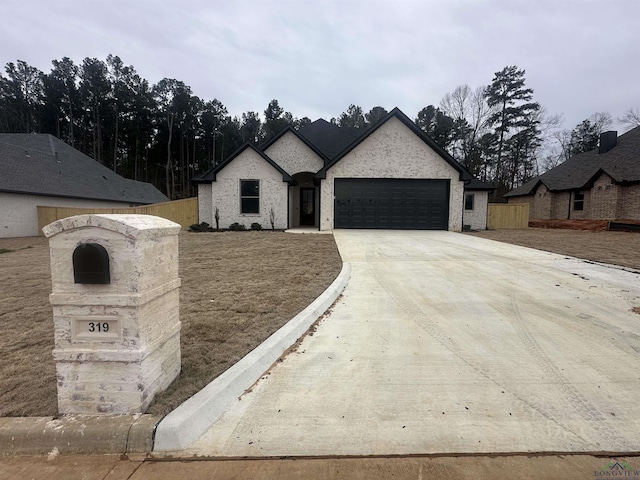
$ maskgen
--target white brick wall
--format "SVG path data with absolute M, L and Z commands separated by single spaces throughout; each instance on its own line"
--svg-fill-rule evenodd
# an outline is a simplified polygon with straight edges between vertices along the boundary
M 250 149 L 246 149 L 229 164 L 218 173 L 216 181 L 211 184 L 211 207 L 204 207 L 200 212 L 209 212 L 209 219 L 201 217 L 200 222 L 204 221 L 215 227 L 213 213 L 217 205 L 219 210 L 220 220 L 220 228 L 228 228 L 231 223 L 243 223 L 247 229 L 254 222 L 261 224 L 263 228 L 271 228 L 270 221 L 270 209 L 273 208 L 275 213 L 275 229 L 287 229 L 288 184 L 283 181 L 283 175 L 254 151 Z M 240 209 L 240 180 L 260 180 L 260 214 L 241 214 Z M 203 197 L 207 189 L 203 189 Z
M 38 230 L 37 206 L 73 207 L 86 208 L 107 208 L 130 207 L 130 203 L 125 203 L 57 197 L 8 193 L 0 193 L 0 238 L 35 236 L 42 234 Z
M 290 175 L 302 172 L 311 172 L 315 173 L 321 169 L 324 165 L 323 160 L 293 133 L 288 132 L 281 137 L 264 152 Z
M 486 230 L 487 223 L 488 201 L 488 192 L 484 191 L 469 191 L 464 194 L 474 194 L 474 206 L 473 210 L 464 210 L 463 217 L 463 225 L 470 225 L 471 229 L 478 230 Z
M 198 217 L 200 223 L 205 222 L 215 228 L 216 224 L 215 223 L 214 214 L 212 210 L 212 191 L 211 184 L 207 183 L 203 184 L 198 184 Z
M 462 231 L 463 182 L 459 180 L 459 172 L 450 165 L 410 130 L 398 118 L 392 118 L 327 171 L 326 179 L 321 183 L 321 230 L 334 229 L 334 179 L 339 178 L 402 178 L 451 179 L 450 195 L 449 231 Z

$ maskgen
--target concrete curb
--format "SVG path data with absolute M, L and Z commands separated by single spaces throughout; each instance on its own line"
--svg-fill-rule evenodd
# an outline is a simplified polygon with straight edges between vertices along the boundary
M 75 415 L 57 418 L 45 417 L 0 418 L 0 455 L 87 454 L 98 454 L 148 453 L 152 450 L 154 427 L 162 417 L 150 415 L 128 415 L 103 417 Z
M 351 265 L 344 262 L 341 272 L 334 281 L 315 301 L 238 362 L 196 394 L 166 416 L 157 426 L 153 451 L 158 452 L 174 451 L 184 449 L 196 440 L 248 389 L 274 364 L 286 350 L 292 346 L 335 301 L 346 287 L 351 275 Z

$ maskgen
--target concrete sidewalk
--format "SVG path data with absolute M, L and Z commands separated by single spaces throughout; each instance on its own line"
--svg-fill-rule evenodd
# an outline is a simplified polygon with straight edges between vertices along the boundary
M 193 445 L 178 455 L 250 457 L 269 456 L 455 454 L 522 452 L 640 452 L 640 383 L 637 373 L 640 367 L 640 317 L 630 310 L 640 304 L 640 275 L 567 257 L 448 232 L 335 231 L 335 237 L 344 261 L 352 265 L 352 278 L 343 295 L 315 332 L 240 399 Z
M 608 473 L 631 480 L 640 478 L 640 459 L 636 457 L 595 457 L 585 456 L 508 456 L 359 458 L 240 460 L 186 460 L 155 461 L 151 459 L 122 459 L 117 456 L 86 456 L 32 457 L 0 457 L 0 479 L 69 480 L 147 480 L 166 479 L 205 480 L 214 479 L 255 480 L 305 479 L 385 480 L 392 478 L 400 480 L 431 479 L 506 480 L 544 480 L 560 478 L 564 480 L 582 480 L 603 477 Z

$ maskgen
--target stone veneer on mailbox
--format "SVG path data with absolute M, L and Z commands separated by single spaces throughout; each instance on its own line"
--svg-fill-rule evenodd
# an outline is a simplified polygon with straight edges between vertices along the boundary
M 51 258 L 52 292 L 50 296 L 55 328 L 55 347 L 53 354 L 57 370 L 58 408 L 60 414 L 127 414 L 143 412 L 158 392 L 166 388 L 180 372 L 180 341 L 178 255 L 178 224 L 162 218 L 146 215 L 81 215 L 56 221 L 42 229 L 49 239 Z M 75 284 L 73 253 L 78 246 L 87 243 L 102 245 L 109 255 L 110 284 Z

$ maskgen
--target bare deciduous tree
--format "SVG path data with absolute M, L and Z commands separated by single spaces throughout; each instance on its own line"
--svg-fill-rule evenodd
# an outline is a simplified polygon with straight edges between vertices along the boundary
M 609 112 L 597 112 L 592 115 L 589 119 L 591 123 L 595 128 L 595 130 L 598 136 L 602 133 L 610 128 L 613 124 L 613 118 Z
M 629 108 L 622 117 L 618 117 L 618 121 L 630 129 L 640 126 L 640 108 Z
M 476 169 L 480 150 L 481 138 L 488 133 L 488 119 L 492 112 L 486 101 L 484 86 L 473 89 L 467 85 L 462 85 L 455 88 L 453 92 L 445 94 L 440 103 L 440 109 L 448 116 L 454 119 L 457 126 L 465 126 L 463 136 L 451 146 L 452 154 L 468 168 L 472 170 Z

